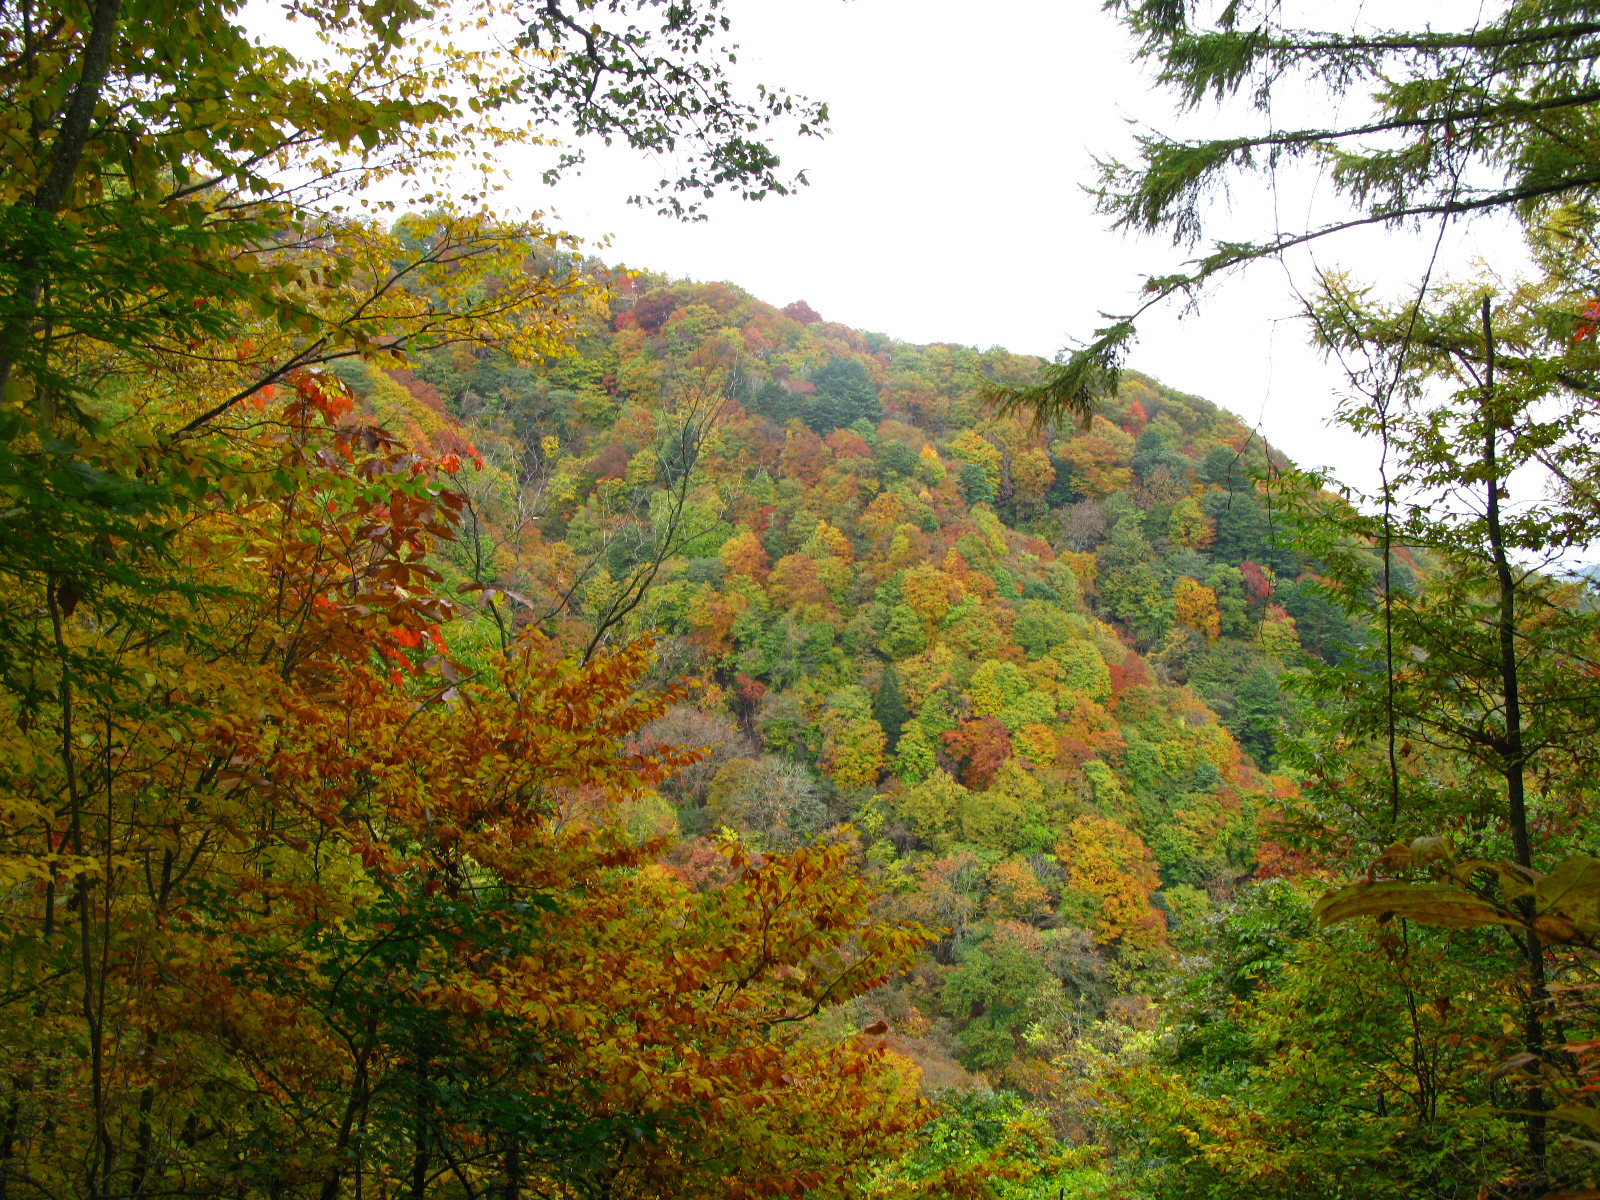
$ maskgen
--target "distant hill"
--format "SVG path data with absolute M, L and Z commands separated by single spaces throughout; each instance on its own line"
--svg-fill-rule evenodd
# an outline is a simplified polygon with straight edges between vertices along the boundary
M 1136 1019 L 1141 981 L 1166 958 L 1171 937 L 1258 869 L 1261 818 L 1295 789 L 1276 769 L 1279 741 L 1296 723 L 1281 677 L 1316 660 L 1338 661 L 1354 638 L 1344 619 L 1302 582 L 1314 567 L 1286 540 L 1254 484 L 1273 452 L 1228 411 L 1133 372 L 1087 428 L 1045 431 L 991 415 L 977 397 L 982 381 L 1029 379 L 1038 359 L 950 344 L 915 346 L 827 321 L 802 302 L 778 309 L 732 286 L 591 270 L 612 292 L 585 316 L 572 356 L 529 369 L 495 356 L 440 351 L 409 372 L 342 371 L 369 406 L 418 442 L 483 460 L 463 475 L 474 505 L 450 569 L 488 589 L 484 638 L 529 621 L 578 648 L 601 626 L 659 637 L 661 679 L 694 674 L 705 684 L 654 730 L 659 740 L 706 747 L 708 758 L 634 813 L 642 827 L 682 835 L 668 862 L 704 886 L 715 886 L 721 861 L 710 838 L 723 825 L 774 849 L 854 824 L 864 870 L 880 876 L 893 907 L 950 930 L 931 962 L 859 1018 L 886 1018 L 932 1082 L 1007 1081 L 1023 1090 L 1054 1048 L 1030 1033 L 1044 1003 Z

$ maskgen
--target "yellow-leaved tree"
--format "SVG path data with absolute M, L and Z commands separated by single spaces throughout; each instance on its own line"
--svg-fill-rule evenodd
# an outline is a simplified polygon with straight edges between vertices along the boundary
M 722 88 L 716 4 L 543 5 L 514 26 L 499 5 L 293 4 L 321 50 L 303 56 L 247 30 L 235 0 L 176 6 L 118 0 L 7 9 L 0 29 L 0 484 L 8 518 L 0 555 L 0 922 L 7 954 L 0 1189 L 58 1197 L 616 1196 L 845 1195 L 860 1191 L 926 1117 L 905 1069 L 870 1039 L 821 1035 L 809 1018 L 902 970 L 926 934 L 879 920 L 837 844 L 759 860 L 729 845 L 726 884 L 699 892 L 657 864 L 659 844 L 629 835 L 623 810 L 687 758 L 627 745 L 675 696 L 642 689 L 651 651 L 640 643 L 569 657 L 535 633 L 493 639 L 461 615 L 435 551 L 453 537 L 469 500 L 458 476 L 472 447 L 405 443 L 370 418 L 330 367 L 358 361 L 383 384 L 372 404 L 431 440 L 449 430 L 418 413 L 386 374 L 415 350 L 453 345 L 525 359 L 558 351 L 588 294 L 561 239 L 535 222 L 502 222 L 483 206 L 488 187 L 441 187 L 445 175 L 507 143 L 567 130 L 683 152 L 687 172 L 656 200 L 679 213 L 710 177 L 752 196 L 786 188 L 755 130 L 768 120 L 813 121 L 814 106 Z M 408 185 L 422 215 L 403 215 L 365 190 Z M 690 74 L 713 89 L 690 115 L 680 91 Z

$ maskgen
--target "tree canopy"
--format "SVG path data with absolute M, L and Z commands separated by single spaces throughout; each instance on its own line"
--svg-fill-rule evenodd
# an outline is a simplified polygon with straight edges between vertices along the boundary
M 1591 572 L 1569 570 L 1596 539 L 1596 350 L 1586 8 L 1508 5 L 1461 33 L 1298 32 L 1277 7 L 1117 6 L 1183 105 L 1312 83 L 1374 109 L 1350 125 L 1196 143 L 1146 138 L 1138 166 L 1105 165 L 1100 200 L 1122 225 L 1204 241 L 1210 192 L 1294 157 L 1323 162 L 1354 217 L 1267 241 L 1213 245 L 1185 273 L 1152 279 L 1151 302 L 1340 229 L 1516 210 L 1532 253 L 1527 277 L 1434 278 L 1396 302 L 1328 271 L 1303 302 L 1313 335 L 1349 377 L 1338 420 L 1380 446 L 1375 495 L 1299 470 L 1227 410 L 1122 367 L 1132 316 L 1068 362 L 870 334 L 738 289 L 608 265 L 538 218 L 495 214 L 494 151 L 513 142 L 550 142 L 557 174 L 597 140 L 678 161 L 639 202 L 690 219 L 708 194 L 781 195 L 777 132 L 821 133 L 825 109 L 772 88 L 738 91 L 721 1 L 552 0 L 537 7 L 292 4 L 317 57 L 250 29 L 243 5 L 0 5 L 0 578 L 0 1196 L 493 1199 L 681 1197 L 957 1198 L 1580 1197 L 1593 1193 L 1600 883 L 1595 837 L 1600 615 Z
M 1591 210 L 1600 182 L 1594 149 L 1600 111 L 1594 64 L 1600 11 L 1585 1 L 1506 3 L 1486 12 L 1463 10 L 1460 24 L 1410 29 L 1387 27 L 1379 14 L 1355 10 L 1347 27 L 1296 23 L 1294 10 L 1275 4 L 1117 0 L 1112 5 L 1158 85 L 1169 90 L 1179 111 L 1192 111 L 1210 102 L 1243 100 L 1260 114 L 1269 128 L 1191 140 L 1150 131 L 1139 133 L 1136 161 L 1102 160 L 1093 195 L 1114 229 L 1170 234 L 1175 245 L 1201 251 L 1178 270 L 1146 275 L 1141 302 L 1045 370 L 1039 383 L 997 392 L 1005 404 L 1050 420 L 1089 413 L 1125 358 L 1141 313 L 1177 297 L 1193 302 L 1211 281 L 1241 267 L 1365 225 L 1420 232 L 1424 225 L 1504 211 L 1533 226 L 1562 206 Z M 1295 163 L 1311 166 L 1345 208 L 1320 223 L 1220 241 L 1209 233 L 1211 205 L 1250 178 L 1273 184 L 1276 172 Z M 1350 121 L 1281 130 L 1272 120 L 1273 101 L 1289 88 L 1323 98 L 1326 111 L 1353 113 Z

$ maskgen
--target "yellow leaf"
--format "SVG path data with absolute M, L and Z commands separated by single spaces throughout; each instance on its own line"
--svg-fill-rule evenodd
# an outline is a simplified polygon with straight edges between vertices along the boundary
M 1429 926 L 1463 928 L 1497 925 L 1520 926 L 1520 921 L 1474 893 L 1448 883 L 1417 883 L 1392 881 L 1363 881 L 1327 894 L 1316 903 L 1312 913 L 1325 925 L 1370 916 L 1386 919 L 1396 916 Z

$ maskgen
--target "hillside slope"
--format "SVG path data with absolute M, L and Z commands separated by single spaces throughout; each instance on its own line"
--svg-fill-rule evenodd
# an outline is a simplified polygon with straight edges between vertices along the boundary
M 460 476 L 472 500 L 464 538 L 450 550 L 461 583 L 479 585 L 485 639 L 531 622 L 575 647 L 646 631 L 659 638 L 660 676 L 695 675 L 705 686 L 652 731 L 662 741 L 707 748 L 707 759 L 633 814 L 641 831 L 678 835 L 669 861 L 705 887 L 718 880 L 717 830 L 731 827 L 759 847 L 784 848 L 852 823 L 863 868 L 881 878 L 889 905 L 949 931 L 926 967 L 855 1015 L 862 1025 L 885 1017 L 932 1087 L 984 1077 L 1039 1096 L 1051 1090 L 1051 1061 L 1090 1022 L 1141 1023 L 1145 992 L 1184 930 L 1258 867 L 1261 820 L 1295 785 L 1275 770 L 1278 739 L 1294 719 L 1280 682 L 1285 672 L 1342 655 L 1353 637 L 1343 619 L 1301 582 L 1310 566 L 1282 539 L 1252 479 L 1271 468 L 1269 449 L 1229 412 L 1133 373 L 1087 429 L 1044 431 L 990 415 L 976 397 L 984 379 L 1025 380 L 1038 360 L 954 345 L 914 346 L 826 321 L 801 302 L 780 310 L 729 286 L 612 274 L 570 357 L 530 370 L 490 355 L 438 353 L 408 372 L 343 371 L 365 403 L 415 439 L 483 460 Z

